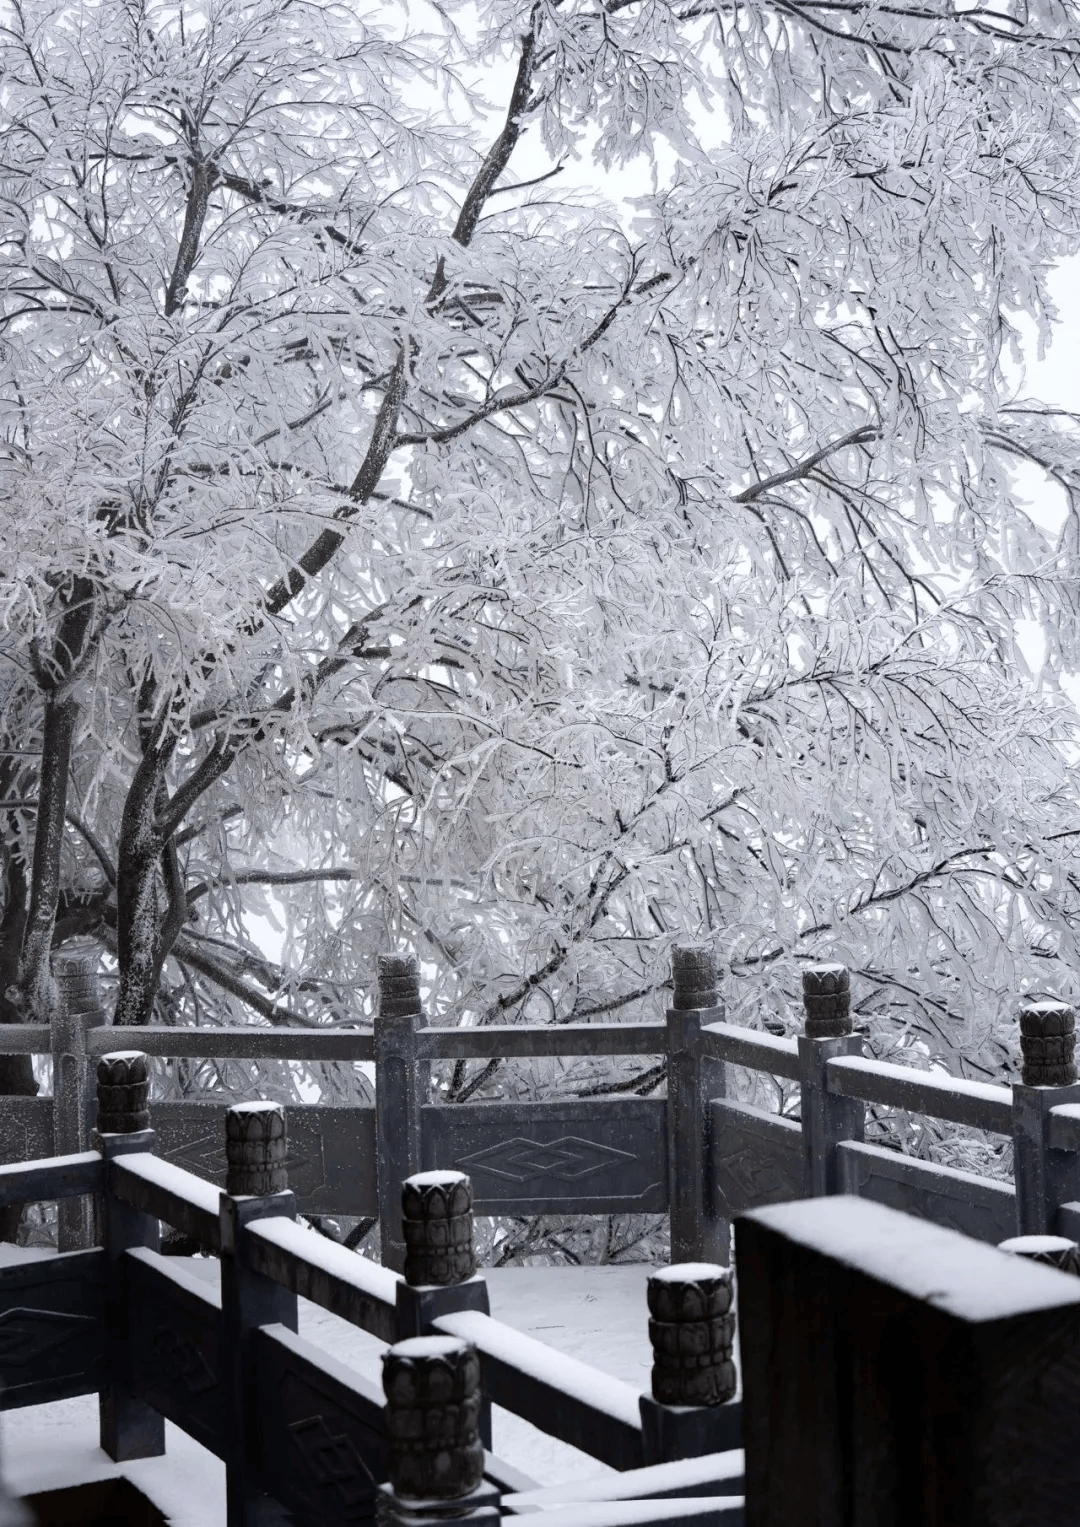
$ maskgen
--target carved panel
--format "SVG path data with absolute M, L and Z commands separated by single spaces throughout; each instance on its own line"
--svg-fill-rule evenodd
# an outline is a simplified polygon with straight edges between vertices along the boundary
M 103 1345 L 104 1251 L 94 1250 L 38 1259 L 0 1268 L 0 1375 L 3 1381 L 0 1408 L 9 1409 L 96 1391 L 103 1380 Z
M 843 1191 L 867 1198 L 995 1245 L 1017 1233 L 1016 1199 L 1014 1186 L 902 1155 L 878 1146 L 845 1142 L 838 1147 Z
M 155 1368 L 167 1381 L 183 1389 L 190 1396 L 201 1395 L 214 1387 L 218 1381 L 205 1351 L 207 1342 L 197 1343 L 190 1334 L 176 1328 L 175 1316 L 159 1305 L 156 1312 L 158 1318 L 152 1322 L 153 1332 L 151 1346 Z
M 318 1348 L 279 1325 L 261 1329 L 255 1344 L 256 1380 L 261 1400 L 259 1429 L 260 1483 L 290 1511 L 298 1527 L 338 1527 L 374 1521 L 376 1487 L 386 1476 L 382 1421 L 383 1407 L 381 1391 Z
M 286 1109 L 289 1184 L 297 1196 L 299 1210 L 304 1213 L 366 1215 L 376 1214 L 374 1109 L 369 1106 L 341 1107 L 303 1106 Z M 224 1188 L 227 1163 L 225 1153 L 225 1103 L 195 1102 L 161 1102 L 152 1106 L 152 1123 L 158 1134 L 157 1154 L 183 1168 Z
M 39 1160 L 53 1156 L 53 1098 L 5 1096 L 0 1111 L 0 1165 Z
M 497 1213 L 512 1205 L 521 1213 L 664 1212 L 668 1196 L 666 1102 L 654 1099 L 614 1099 L 530 1104 L 483 1103 L 422 1109 L 422 1157 L 424 1169 L 461 1169 L 472 1177 L 476 1213 Z
M 219 1383 L 219 1304 L 214 1292 L 185 1268 L 171 1266 L 177 1259 L 163 1258 L 152 1252 L 141 1251 L 125 1257 L 125 1271 L 128 1278 L 132 1380 L 136 1395 L 182 1428 L 211 1451 L 222 1457 L 224 1430 L 224 1395 Z
M 58 1348 L 83 1338 L 94 1323 L 92 1317 L 60 1313 L 53 1310 L 16 1306 L 0 1312 L 0 1371 L 9 1374 L 16 1370 L 33 1371 L 34 1366 L 49 1357 L 55 1357 Z
M 353 1512 L 358 1506 L 369 1503 L 377 1481 L 371 1469 L 345 1430 L 335 1434 L 323 1414 L 319 1413 L 289 1424 L 288 1430 L 301 1464 L 301 1474 L 316 1492 L 331 1492 L 342 1512 Z M 296 1405 L 302 1384 L 295 1372 L 286 1375 L 286 1404 Z
M 473 1154 L 460 1156 L 455 1165 L 463 1169 L 523 1186 L 548 1179 L 565 1184 L 577 1184 L 600 1171 L 636 1161 L 634 1154 L 574 1135 L 567 1135 L 546 1143 L 521 1137 L 499 1142 Z
M 804 1156 L 801 1124 L 739 1103 L 717 1099 L 712 1101 L 711 1178 L 714 1195 L 714 1210 L 721 1218 L 729 1218 L 746 1210 L 805 1196 Z

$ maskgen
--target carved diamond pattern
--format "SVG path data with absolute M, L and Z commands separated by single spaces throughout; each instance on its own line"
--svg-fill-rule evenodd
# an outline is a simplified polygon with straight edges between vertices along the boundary
M 770 1159 L 760 1148 L 745 1147 L 735 1152 L 722 1154 L 718 1174 L 718 1185 L 730 1212 L 802 1196 L 802 1185 L 787 1169 L 788 1163 Z
M 163 1154 L 165 1159 L 201 1177 L 223 1184 L 227 1173 L 227 1158 L 224 1142 L 224 1122 L 220 1132 L 185 1141 Z M 302 1169 L 308 1166 L 310 1158 L 290 1152 L 286 1161 L 286 1167 L 290 1175 L 299 1175 Z
M 224 1141 L 224 1124 L 219 1132 L 186 1141 L 166 1153 L 164 1158 L 201 1177 L 213 1179 L 225 1177 L 227 1170 L 227 1160 Z
M 21 1367 L 34 1363 L 94 1325 L 93 1318 L 25 1307 L 14 1307 L 0 1314 L 0 1368 Z
M 295 1440 L 306 1468 L 316 1486 L 321 1488 L 332 1487 L 345 1509 L 369 1502 L 376 1480 L 346 1435 L 333 1435 L 320 1414 L 290 1425 L 289 1430 Z
M 566 1183 L 575 1183 L 617 1164 L 637 1160 L 634 1154 L 578 1137 L 566 1136 L 550 1142 L 543 1143 L 520 1137 L 502 1141 L 474 1154 L 459 1158 L 454 1165 L 519 1184 L 544 1178 Z
M 201 1394 L 216 1386 L 217 1379 L 202 1354 L 191 1340 L 164 1323 L 160 1323 L 155 1328 L 152 1345 L 155 1354 L 165 1375 L 174 1383 L 180 1385 L 191 1395 Z

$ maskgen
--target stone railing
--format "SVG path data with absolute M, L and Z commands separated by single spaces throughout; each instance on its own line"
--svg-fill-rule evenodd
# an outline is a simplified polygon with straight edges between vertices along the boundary
M 295 1164 L 290 1183 L 303 1213 L 379 1218 L 384 1265 L 402 1271 L 409 1253 L 399 1196 L 401 1180 L 440 1167 L 468 1174 L 478 1214 L 669 1212 L 673 1260 L 728 1261 L 730 1220 L 741 1211 L 802 1196 L 853 1192 L 995 1243 L 1015 1234 L 1060 1234 L 1080 1240 L 1080 1091 L 1073 1063 L 1074 1018 L 1070 1007 L 1052 1001 L 1019 1005 L 1024 1077 L 1009 1087 L 973 1082 L 869 1059 L 850 1021 L 848 972 L 840 965 L 812 966 L 804 971 L 805 1034 L 788 1039 L 726 1023 L 709 950 L 692 946 L 674 951 L 672 1004 L 664 1023 L 449 1027 L 426 1025 L 415 962 L 400 956 L 380 961 L 380 1008 L 373 1030 L 197 1029 L 142 1027 L 130 1035 L 151 1056 L 270 1058 L 367 1063 L 375 1072 L 374 1106 L 288 1108 Z M 77 1151 L 86 1145 L 94 1115 L 93 1066 L 120 1037 L 105 1020 L 90 968 L 68 959 L 57 968 L 65 1015 L 54 1029 L 0 1025 L 0 1053 L 53 1053 L 54 1098 L 5 1098 L 0 1113 L 0 1163 Z M 435 1061 L 550 1056 L 627 1055 L 665 1064 L 667 1097 L 620 1095 L 522 1103 L 476 1102 L 446 1106 L 431 1101 L 430 1068 Z M 867 1105 L 905 1110 L 1012 1137 L 1016 1180 L 997 1181 L 907 1157 L 864 1139 Z M 149 1108 L 161 1158 L 225 1186 L 228 1163 L 221 1141 L 224 1103 L 161 1101 Z M 793 1120 L 734 1101 L 726 1068 L 747 1067 L 799 1085 L 801 1118 Z M 63 1203 L 59 1223 L 63 1250 L 90 1244 L 90 1211 L 76 1200 Z

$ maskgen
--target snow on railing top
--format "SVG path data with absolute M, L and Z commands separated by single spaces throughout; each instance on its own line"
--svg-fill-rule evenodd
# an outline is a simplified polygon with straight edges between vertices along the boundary
M 797 1040 L 722 1022 L 703 1025 L 701 1032 L 709 1055 L 716 1059 L 771 1073 L 792 1080 L 800 1080 L 801 1071 Z
M 956 1078 L 936 1072 L 920 1070 L 875 1060 L 844 1056 L 830 1059 L 827 1064 L 828 1089 L 832 1093 L 908 1110 L 1007 1135 L 1012 1130 L 1012 1094 L 1010 1088 Z
M 313 1230 L 282 1216 L 258 1220 L 247 1227 L 250 1268 L 386 1341 L 395 1340 L 397 1286 L 402 1280 L 399 1275 L 318 1234 Z
M 643 1464 L 639 1391 L 480 1312 L 469 1310 L 440 1317 L 432 1323 L 438 1331 L 469 1341 L 480 1353 L 485 1393 L 496 1403 L 530 1418 L 542 1419 L 543 1430 L 620 1470 Z

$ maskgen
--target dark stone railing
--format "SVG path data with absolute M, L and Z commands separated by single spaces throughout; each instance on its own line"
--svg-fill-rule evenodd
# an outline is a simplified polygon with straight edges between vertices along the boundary
M 144 1128 L 146 1056 L 126 1051 L 99 1060 L 96 1149 L 67 1157 L 0 1168 L 0 1205 L 38 1194 L 64 1199 L 94 1194 L 100 1246 L 0 1269 L 0 1324 L 18 1318 L 20 1346 L 0 1410 L 95 1392 L 100 1396 L 101 1446 L 114 1461 L 154 1457 L 165 1451 L 164 1418 L 173 1421 L 226 1462 L 228 1527 L 263 1527 L 284 1505 L 299 1527 L 335 1527 L 377 1515 L 385 1523 L 499 1520 L 501 1498 L 540 1488 L 490 1453 L 490 1405 L 494 1401 L 618 1470 L 637 1501 L 681 1496 L 680 1467 L 689 1467 L 688 1501 L 710 1488 L 718 1514 L 699 1518 L 736 1527 L 742 1519 L 739 1419 L 732 1362 L 731 1273 L 718 1265 L 668 1269 L 651 1295 L 658 1376 L 650 1396 L 518 1333 L 490 1316 L 486 1283 L 475 1267 L 471 1183 L 462 1173 L 427 1173 L 407 1179 L 399 1190 L 409 1249 L 404 1278 L 301 1225 L 287 1180 L 286 1111 L 272 1102 L 229 1107 L 223 1120 L 230 1181 L 223 1193 L 154 1154 L 155 1132 Z M 385 1396 L 297 1334 L 298 1297 L 309 1299 L 391 1344 L 385 1363 Z M 194 1282 L 174 1258 L 159 1254 L 159 1219 L 215 1250 L 221 1261 L 219 1290 Z M 693 1354 L 705 1331 L 705 1363 Z M 67 1323 L 71 1335 L 58 1344 L 57 1329 Z
M 725 1023 L 711 950 L 695 945 L 673 952 L 673 1004 L 662 1023 L 452 1028 L 425 1025 L 416 962 L 396 955 L 380 961 L 380 1009 L 373 1031 L 140 1028 L 137 1040 L 149 1056 L 273 1057 L 374 1063 L 375 1105 L 345 1108 L 306 1106 L 287 1109 L 297 1166 L 290 1183 L 302 1212 L 379 1218 L 384 1264 L 401 1272 L 411 1251 L 400 1202 L 400 1182 L 440 1168 L 470 1177 L 475 1209 L 480 1214 L 667 1212 L 674 1260 L 728 1261 L 730 1222 L 739 1212 L 798 1197 L 852 1192 L 996 1243 L 1016 1234 L 1057 1234 L 1080 1240 L 1080 1086 L 1074 1078 L 1074 1013 L 1062 1002 L 1025 1003 L 1018 1012 L 1024 1076 L 1009 1087 L 978 1083 L 867 1058 L 851 1024 L 849 974 L 839 965 L 810 966 L 804 973 L 805 1034 L 785 1039 Z M 57 1091 L 54 1099 L 6 1098 L 0 1116 L 0 1162 L 79 1153 L 97 1105 L 89 1089 L 95 1060 L 116 1046 L 117 1034 L 106 1026 L 91 967 L 67 957 L 57 975 L 67 1006 L 54 1032 L 34 1026 L 0 1026 L 0 1053 L 53 1052 Z M 433 1061 L 590 1055 L 659 1057 L 666 1067 L 666 1097 L 613 1096 L 526 1103 L 435 1104 L 430 1098 L 429 1069 Z M 867 1105 L 905 1110 L 1012 1137 L 1015 1181 L 995 1180 L 917 1160 L 864 1140 Z M 163 1160 L 225 1185 L 229 1153 L 206 1142 L 220 1137 L 223 1104 L 161 1101 L 149 1108 Z M 729 1066 L 749 1068 L 799 1085 L 799 1119 L 786 1117 L 734 1101 Z M 60 1206 L 60 1248 L 89 1246 L 93 1228 L 86 1203 L 70 1198 Z
M 231 1183 L 226 1192 L 157 1157 L 144 1119 L 145 1058 L 130 1052 L 102 1057 L 94 1150 L 0 1169 L 0 1206 L 32 1197 L 95 1195 L 100 1246 L 0 1267 L 0 1329 L 5 1329 L 2 1410 L 98 1392 L 103 1450 L 117 1462 L 162 1454 L 168 1418 L 225 1461 L 228 1527 L 270 1527 L 284 1509 L 297 1527 L 340 1527 L 375 1518 L 386 1527 L 476 1523 L 540 1511 L 553 1527 L 655 1527 L 678 1521 L 713 1527 L 860 1527 L 917 1522 L 933 1527 L 1074 1527 L 1080 1488 L 1080 1281 L 1077 1245 L 1047 1236 L 1013 1238 L 1004 1251 L 847 1195 L 753 1210 L 736 1224 L 736 1274 L 715 1263 L 680 1264 L 653 1273 L 646 1297 L 655 1368 L 646 1395 L 493 1320 L 472 1252 L 471 1184 L 459 1172 L 426 1173 L 401 1185 L 410 1282 L 297 1222 L 295 1197 L 285 1182 L 286 1111 L 272 1103 L 236 1105 L 223 1120 Z M 494 1401 L 619 1472 L 546 1489 L 490 1453 L 487 1408 Z M 298 1298 L 305 1297 L 388 1342 L 383 1392 L 298 1334 Z M 218 1250 L 221 1282 L 215 1290 L 158 1253 L 159 1218 Z M 736 1282 L 743 1395 L 734 1368 Z

